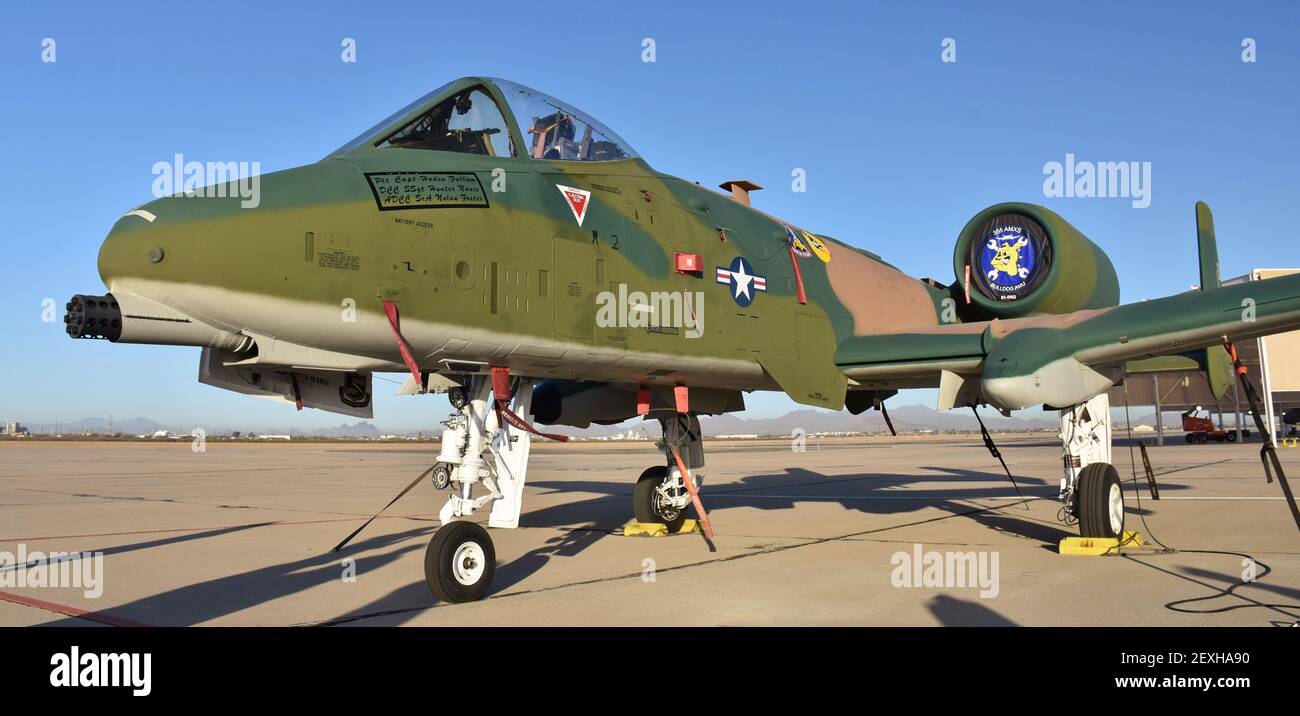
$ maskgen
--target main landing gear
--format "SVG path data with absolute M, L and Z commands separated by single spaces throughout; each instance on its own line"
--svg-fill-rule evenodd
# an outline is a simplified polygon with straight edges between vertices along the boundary
M 703 482 L 703 477 L 698 471 L 704 464 L 701 431 L 697 416 L 692 413 L 671 413 L 659 418 L 663 431 L 663 439 L 657 446 L 664 452 L 667 464 L 648 468 L 642 474 L 635 485 L 633 511 L 636 521 L 643 524 L 664 524 L 670 533 L 679 531 L 686 519 L 686 511 L 692 502 L 691 491 L 698 491 Z M 691 490 L 687 486 L 677 459 L 679 455 L 691 479 Z
M 1078 522 L 1081 537 L 1106 538 L 1121 538 L 1124 530 L 1125 510 L 1122 487 L 1116 470 L 1111 463 L 1112 434 L 1108 395 L 1103 393 L 1085 402 L 1061 411 L 1064 475 L 1061 481 L 1059 499 L 1063 503 L 1059 516 L 1066 523 Z

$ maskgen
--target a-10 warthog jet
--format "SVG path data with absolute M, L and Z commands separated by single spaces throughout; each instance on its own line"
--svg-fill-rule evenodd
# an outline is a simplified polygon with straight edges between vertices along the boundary
M 465 601 L 485 596 L 496 565 L 491 538 L 470 516 L 489 508 L 489 527 L 517 527 L 534 424 L 584 426 L 644 416 L 662 423 L 664 460 L 643 472 L 634 489 L 635 519 L 678 527 L 693 504 L 708 528 L 695 488 L 704 462 L 698 415 L 742 410 L 746 391 L 779 389 L 801 404 L 858 412 L 876 407 L 900 388 L 937 387 L 942 408 L 988 405 L 1006 411 L 1041 405 L 1060 410 L 1065 451 L 1061 514 L 1086 536 L 1119 536 L 1125 519 L 1122 491 L 1112 461 L 1107 390 L 1143 361 L 1170 355 L 1197 357 L 1220 392 L 1231 380 L 1222 344 L 1300 327 L 1300 275 L 1221 288 L 1208 207 L 1197 205 L 1202 267 L 1200 290 L 1121 307 L 1113 265 L 1096 245 L 1052 211 L 1032 204 L 1004 203 L 981 211 L 958 233 L 952 285 L 908 277 L 876 255 L 750 208 L 751 182 L 726 182 L 727 195 L 653 170 L 622 138 L 581 111 L 536 91 L 499 79 L 462 78 L 427 94 L 315 164 L 261 176 L 259 205 L 245 209 L 235 191 L 158 199 L 123 215 L 102 245 L 98 267 L 109 294 L 76 296 L 68 303 L 67 330 L 75 338 L 202 347 L 199 378 L 205 384 L 370 418 L 373 371 L 410 371 L 406 392 L 447 392 L 456 413 L 447 423 L 431 481 L 451 490 L 426 556 L 426 579 L 440 600 Z

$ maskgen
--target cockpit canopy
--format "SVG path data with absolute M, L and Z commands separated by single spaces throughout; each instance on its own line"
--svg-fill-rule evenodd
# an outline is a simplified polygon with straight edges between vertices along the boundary
M 434 150 L 489 156 L 574 161 L 608 161 L 639 157 L 629 144 L 602 124 L 579 110 L 536 90 L 506 80 L 491 78 L 463 78 L 438 88 L 388 117 L 331 154 L 336 156 L 367 147 Z

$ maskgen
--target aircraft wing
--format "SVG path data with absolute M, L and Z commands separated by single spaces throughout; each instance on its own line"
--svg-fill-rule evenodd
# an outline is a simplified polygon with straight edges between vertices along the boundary
M 1133 304 L 1061 314 L 931 326 L 911 332 L 857 336 L 842 341 L 835 354 L 835 363 L 848 378 L 866 387 L 937 385 L 941 393 L 941 408 L 980 402 L 1008 410 L 1038 405 L 1061 407 L 1079 403 L 1123 379 L 1126 362 L 1180 354 L 1221 344 L 1225 339 L 1237 341 L 1300 328 L 1300 274 L 1196 291 Z

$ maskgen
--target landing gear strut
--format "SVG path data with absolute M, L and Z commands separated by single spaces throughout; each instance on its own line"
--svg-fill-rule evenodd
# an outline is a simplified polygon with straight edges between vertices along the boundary
M 1111 463 L 1111 430 L 1108 395 L 1103 393 L 1085 402 L 1060 411 L 1064 470 L 1059 496 L 1062 506 L 1058 517 L 1068 523 L 1078 522 L 1081 536 L 1097 538 L 1120 538 L 1123 534 L 1125 511 L 1122 487 L 1116 470 Z

